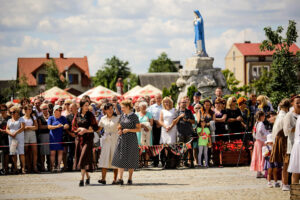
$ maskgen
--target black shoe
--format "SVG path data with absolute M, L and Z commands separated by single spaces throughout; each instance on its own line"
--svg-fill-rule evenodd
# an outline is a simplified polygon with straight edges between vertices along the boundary
M 85 184 L 88 185 L 90 184 L 90 178 L 86 179 L 86 180 Z
M 113 180 L 112 185 L 117 185 L 117 183 L 118 182 L 114 181 Z
M 79 187 L 83 187 L 84 185 L 84 181 L 82 180 L 80 180 Z
M 98 180 L 98 183 L 100 183 L 104 185 L 106 184 L 106 181 L 104 180 Z
M 116 183 L 119 185 L 123 185 L 124 183 L 125 182 L 121 179 L 118 179 Z
M 127 185 L 132 185 L 132 180 L 128 180 Z

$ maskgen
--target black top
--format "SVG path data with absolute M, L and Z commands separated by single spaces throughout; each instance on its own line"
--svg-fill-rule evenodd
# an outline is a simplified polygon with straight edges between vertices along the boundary
M 123 130 L 124 129 L 136 129 L 136 125 L 140 123 L 138 118 L 136 114 L 132 112 L 133 113 L 128 114 L 128 115 L 123 113 L 120 118 L 120 124 Z
M 39 116 L 38 119 L 41 123 L 41 125 L 46 125 L 47 126 L 48 125 L 47 120 L 48 122 L 48 119 L 46 120 L 43 115 L 41 116 Z M 49 129 L 40 129 L 39 127 L 38 132 L 40 134 L 49 134 L 50 130 L 49 132 Z
M 8 134 L 0 132 L 0 144 L 4 145 L 8 145 Z M 5 118 L 1 117 L 0 120 L 0 127 L 1 129 L 5 130 L 7 125 L 7 121 L 12 117 L 8 116 Z
M 180 110 L 176 111 L 175 118 L 176 118 L 182 114 L 184 113 L 186 115 L 182 118 L 181 117 L 177 124 L 177 128 L 179 135 L 184 136 L 189 136 L 193 135 L 193 128 L 191 123 L 183 120 L 184 119 L 189 120 L 187 119 L 194 120 L 195 120 L 194 116 L 191 110 L 187 109 L 186 109 L 183 111 Z
M 88 110 L 84 116 L 81 115 L 81 112 L 79 112 L 77 113 L 76 118 L 72 124 L 72 130 L 74 131 L 78 128 L 82 127 L 88 129 L 90 128 L 88 127 L 92 127 L 94 131 L 97 131 L 99 127 L 98 126 L 97 122 L 92 112 L 89 111 Z M 94 135 L 93 133 L 87 133 L 83 135 L 78 135 L 81 145 L 82 143 L 91 142 L 93 141 Z
M 236 121 L 232 122 L 228 122 L 228 128 L 230 133 L 237 133 L 242 131 L 242 126 L 240 121 Z M 240 109 L 233 110 L 229 109 L 226 110 L 227 116 L 227 120 L 231 118 L 238 118 L 236 117 L 241 116 L 242 118 L 242 114 L 240 110 Z
M 223 122 L 215 122 L 215 128 L 216 126 L 215 134 L 224 134 L 228 132 L 226 132 L 225 123 L 226 125 L 225 121 Z M 219 113 L 215 113 L 215 117 L 218 118 L 222 118 L 226 113 L 227 115 L 226 110 L 221 110 L 221 112 Z

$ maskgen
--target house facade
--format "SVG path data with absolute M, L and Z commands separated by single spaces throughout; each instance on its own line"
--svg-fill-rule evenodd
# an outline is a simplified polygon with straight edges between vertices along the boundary
M 59 72 L 62 74 L 60 78 L 63 80 L 67 80 L 68 84 L 67 89 L 74 91 L 78 93 L 82 93 L 89 89 L 90 89 L 91 82 L 88 63 L 87 57 L 85 56 L 82 58 L 66 58 L 63 53 L 60 53 L 60 56 L 56 58 L 51 58 L 48 52 L 44 58 L 18 58 L 17 73 L 17 78 L 21 78 L 22 76 L 26 77 L 28 85 L 32 88 L 31 92 L 31 96 L 34 96 L 44 91 L 45 89 L 45 82 L 47 75 L 46 67 L 45 63 L 50 61 L 50 59 L 53 59 L 57 66 Z
M 244 43 L 234 43 L 228 52 L 225 58 L 225 69 L 228 69 L 233 72 L 235 76 L 240 82 L 239 86 L 247 85 L 261 76 L 264 69 L 269 71 L 271 66 L 272 60 L 272 56 L 275 51 L 261 51 L 259 47 L 260 47 L 261 43 L 252 43 L 247 41 Z M 289 48 L 295 55 L 300 49 L 296 44 L 294 44 Z

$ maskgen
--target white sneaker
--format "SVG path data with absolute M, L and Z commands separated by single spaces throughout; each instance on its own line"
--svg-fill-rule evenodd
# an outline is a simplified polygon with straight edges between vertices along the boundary
M 280 183 L 276 182 L 274 183 L 274 187 L 279 188 L 280 187 Z
M 270 188 L 273 188 L 273 186 L 271 182 L 268 182 L 267 186 Z
M 290 186 L 288 185 L 282 185 L 282 191 L 290 191 Z

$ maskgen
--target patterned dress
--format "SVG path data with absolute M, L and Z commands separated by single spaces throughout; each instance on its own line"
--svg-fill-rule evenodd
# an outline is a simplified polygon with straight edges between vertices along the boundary
M 120 168 L 131 169 L 135 169 L 139 167 L 139 151 L 137 138 L 136 133 L 132 132 L 130 132 L 123 134 L 119 135 L 117 145 L 114 154 L 112 162 L 112 165 L 117 167 Z M 121 115 L 120 122 L 122 129 L 136 129 L 136 125 L 140 123 L 138 118 L 137 115 L 132 112 L 133 113 L 127 114 L 129 115 L 123 114 Z

